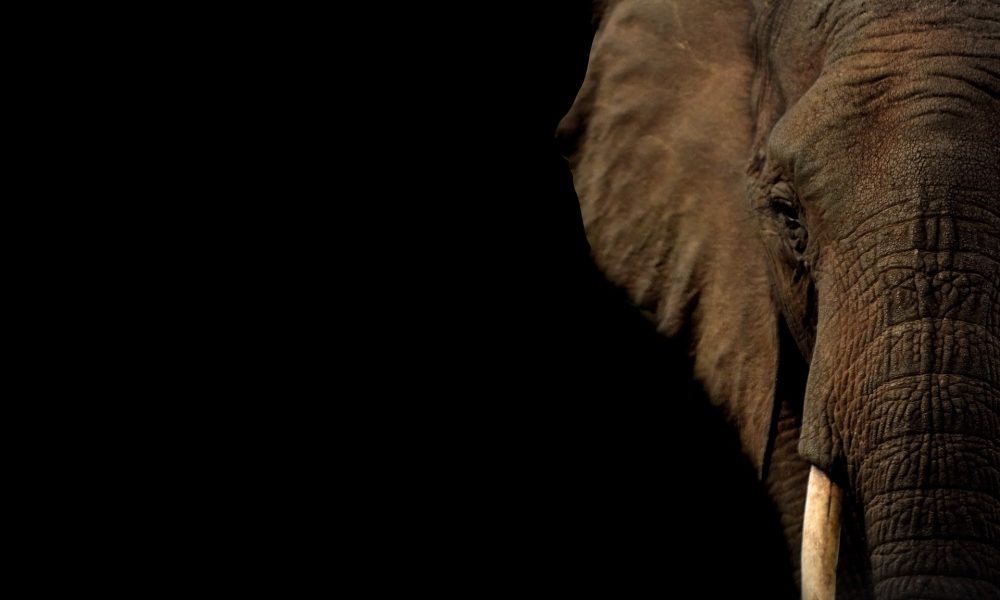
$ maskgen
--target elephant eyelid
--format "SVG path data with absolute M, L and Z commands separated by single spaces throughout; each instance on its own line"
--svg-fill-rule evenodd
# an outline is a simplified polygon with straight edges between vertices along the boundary
M 771 211 L 782 223 L 791 229 L 797 229 L 800 225 L 799 221 L 801 217 L 800 208 L 797 201 L 797 197 L 789 182 L 780 180 L 771 186 L 769 193 L 768 204 Z
M 786 181 L 777 181 L 771 188 L 770 193 L 772 198 L 790 201 L 795 197 L 795 193 L 790 184 Z

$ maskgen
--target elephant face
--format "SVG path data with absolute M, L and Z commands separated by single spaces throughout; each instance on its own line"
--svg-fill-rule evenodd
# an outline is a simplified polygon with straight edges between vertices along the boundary
M 629 291 L 635 303 L 654 312 L 664 335 L 689 333 L 698 378 L 739 427 L 745 451 L 757 464 L 783 514 L 790 549 L 798 559 L 807 507 L 843 498 L 843 537 L 840 553 L 838 596 L 886 598 L 1000 598 L 1000 5 L 995 2 L 904 1 L 892 2 L 621 1 L 598 4 L 599 25 L 586 82 L 561 127 L 595 259 L 610 279 Z M 807 594 L 830 595 L 836 554 L 837 518 L 824 525 L 806 519 L 801 578 Z

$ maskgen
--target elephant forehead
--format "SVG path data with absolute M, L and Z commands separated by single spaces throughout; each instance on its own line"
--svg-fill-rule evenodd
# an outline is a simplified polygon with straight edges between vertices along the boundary
M 931 55 L 881 69 L 869 70 L 844 65 L 825 74 L 779 121 L 770 134 L 769 155 L 791 173 L 808 200 L 810 187 L 823 190 L 824 196 L 858 195 L 860 185 L 878 193 L 908 185 L 959 183 L 970 185 L 977 179 L 983 186 L 995 186 L 996 165 L 1000 158 L 1000 59 L 962 57 L 951 62 Z
M 810 147 L 839 133 L 867 137 L 897 126 L 909 126 L 908 120 L 932 113 L 949 114 L 996 128 L 1000 94 L 1000 3 L 961 3 L 928 1 L 871 3 L 837 2 L 813 22 L 791 9 L 785 10 L 780 26 L 772 25 L 768 49 L 773 73 L 788 104 L 784 126 L 802 146 Z M 800 38 L 816 40 L 810 52 L 802 51 Z M 871 6 L 891 3 L 893 10 Z M 821 60 L 822 66 L 814 71 L 815 61 Z

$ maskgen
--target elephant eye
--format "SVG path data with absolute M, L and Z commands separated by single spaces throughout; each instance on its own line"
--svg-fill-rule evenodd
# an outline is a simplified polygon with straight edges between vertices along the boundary
M 772 197 L 770 205 L 772 210 L 777 218 L 787 224 L 794 223 L 795 227 L 799 227 L 799 211 L 795 205 L 788 201 L 783 199 Z
M 769 197 L 769 207 L 774 219 L 779 223 L 781 228 L 785 233 L 785 239 L 790 250 L 796 259 L 800 258 L 805 251 L 808 237 L 802 222 L 801 209 L 794 191 L 786 181 L 776 183 L 772 188 Z

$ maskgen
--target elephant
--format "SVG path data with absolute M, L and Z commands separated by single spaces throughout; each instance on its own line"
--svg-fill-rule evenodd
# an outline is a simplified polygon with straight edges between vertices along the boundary
M 1000 598 L 1000 2 L 977 0 L 609 0 L 593 3 L 595 35 L 583 85 L 555 134 L 573 175 L 592 258 L 601 271 L 666 338 L 680 339 L 690 348 L 695 378 L 738 429 L 742 447 L 778 510 L 803 599 Z

